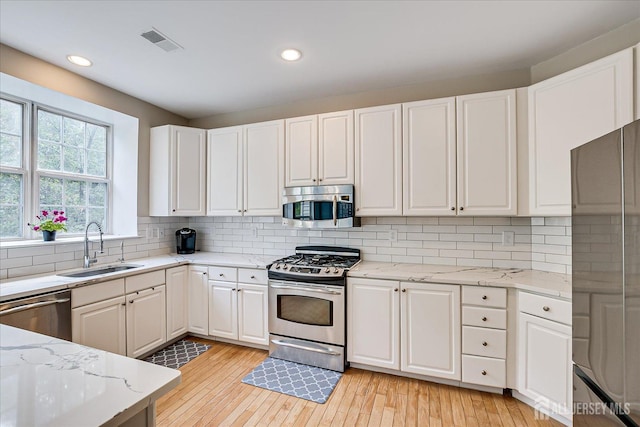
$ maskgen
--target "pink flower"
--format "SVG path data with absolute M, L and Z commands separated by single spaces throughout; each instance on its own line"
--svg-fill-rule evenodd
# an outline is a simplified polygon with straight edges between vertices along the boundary
M 38 226 L 34 226 L 33 230 L 36 231 L 37 231 L 41 228 Z
M 41 211 L 43 212 L 41 212 L 43 216 L 46 216 L 44 217 L 48 216 L 48 211 L 44 210 Z
M 58 210 L 54 210 L 53 213 L 53 215 L 58 215 L 59 213 L 59 211 Z
M 61 215 L 64 215 L 64 211 L 59 211 L 60 216 Z M 66 218 L 65 219 L 66 221 Z

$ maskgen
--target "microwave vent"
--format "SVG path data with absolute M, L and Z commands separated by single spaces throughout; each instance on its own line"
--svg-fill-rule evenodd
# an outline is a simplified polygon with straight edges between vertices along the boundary
M 167 52 L 170 52 L 178 49 L 182 49 L 182 47 L 154 28 L 152 26 L 152 29 L 148 31 L 142 33 L 141 36 L 150 42 Z

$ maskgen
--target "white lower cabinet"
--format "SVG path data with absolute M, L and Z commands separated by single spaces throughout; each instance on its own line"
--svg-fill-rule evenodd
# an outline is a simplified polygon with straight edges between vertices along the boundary
M 350 362 L 360 363 L 448 379 L 460 379 L 460 289 L 459 285 L 422 284 L 373 279 L 349 278 L 347 292 L 348 358 Z
M 460 358 L 460 286 L 424 283 L 420 284 L 401 282 L 401 339 L 401 370 L 408 372 L 456 380 L 461 379 Z
M 72 341 L 76 343 L 122 355 L 126 355 L 126 306 L 124 292 L 124 278 L 100 283 L 90 286 L 76 288 L 72 290 Z
M 187 333 L 188 321 L 187 309 L 188 305 L 188 266 L 180 266 L 166 270 L 166 294 L 167 340 L 171 340 Z
M 208 293 L 208 267 L 204 266 L 190 265 L 188 271 L 188 311 L 187 309 L 188 332 L 204 335 L 208 335 L 209 318 Z
M 537 408 L 558 414 L 565 410 L 570 410 L 572 403 L 572 372 L 571 368 L 572 352 L 571 303 L 549 297 L 520 292 L 519 297 L 518 361 L 518 390 L 521 394 L 535 402 Z
M 268 345 L 268 292 L 266 270 L 220 267 L 210 267 L 208 275 L 212 278 L 218 278 L 223 280 L 209 280 L 209 335 L 218 337 L 261 345 Z
M 165 286 L 161 285 L 132 293 L 126 295 L 127 303 L 126 309 L 127 311 L 127 356 L 132 357 L 138 357 L 160 346 L 166 342 L 166 295 Z

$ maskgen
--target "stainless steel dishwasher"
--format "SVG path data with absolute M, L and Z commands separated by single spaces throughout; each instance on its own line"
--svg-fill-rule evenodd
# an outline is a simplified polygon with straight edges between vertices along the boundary
M 55 337 L 71 341 L 71 292 L 67 290 L 62 291 L 44 294 L 32 297 L 24 298 L 0 303 L 0 323 Z

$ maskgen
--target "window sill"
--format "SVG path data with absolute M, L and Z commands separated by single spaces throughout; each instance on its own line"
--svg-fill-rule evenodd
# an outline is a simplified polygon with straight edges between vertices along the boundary
M 19 248 L 24 248 L 46 246 L 82 243 L 84 242 L 84 236 L 64 237 L 59 237 L 55 241 L 29 240 L 0 241 L 0 249 Z M 124 240 L 141 238 L 143 236 L 131 235 L 103 235 L 103 241 Z M 91 233 L 89 236 L 90 241 L 100 240 L 98 234 Z

